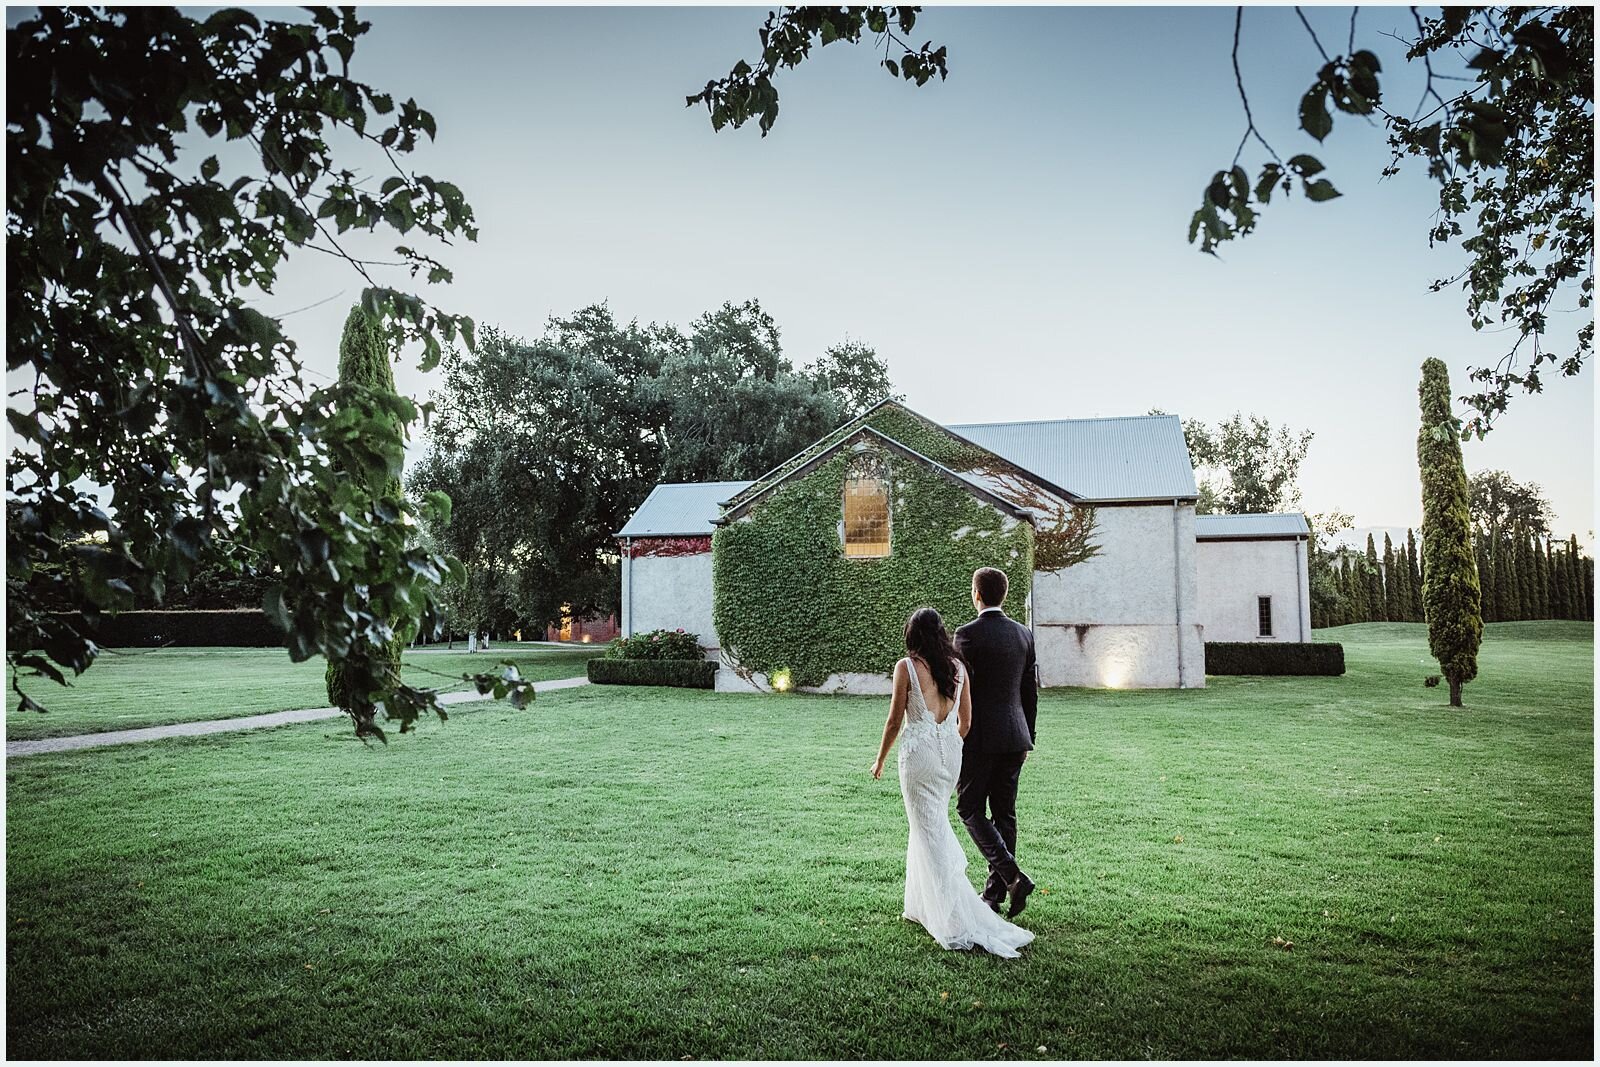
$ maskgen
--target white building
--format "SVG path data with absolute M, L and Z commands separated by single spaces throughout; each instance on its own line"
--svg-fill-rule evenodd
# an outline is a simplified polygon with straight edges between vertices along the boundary
M 1262 641 L 1305 642 L 1312 640 L 1308 571 L 1309 528 L 1302 514 L 1290 514 L 1197 516 L 1195 524 L 1200 613 L 1206 640 L 1222 642 Z
M 1205 640 L 1310 641 L 1305 522 L 1301 516 L 1195 516 L 1196 483 L 1178 417 L 1162 416 L 936 426 L 900 405 L 885 401 L 849 425 L 873 426 L 875 416 L 920 420 L 969 451 L 975 446 L 1067 513 L 1086 518 L 1092 532 L 1091 550 L 1056 571 L 1036 570 L 1025 600 L 1038 651 L 1042 685 L 1175 688 L 1204 686 Z M 623 633 L 678 628 L 700 635 L 709 655 L 717 656 L 719 642 L 713 621 L 712 536 L 724 516 L 746 510 L 815 466 L 791 461 L 753 483 L 659 484 L 617 535 L 622 547 Z M 993 466 L 953 473 L 978 487 L 993 487 Z M 843 439 L 835 433 L 804 454 L 823 456 Z M 916 452 L 915 457 L 950 474 L 950 470 Z

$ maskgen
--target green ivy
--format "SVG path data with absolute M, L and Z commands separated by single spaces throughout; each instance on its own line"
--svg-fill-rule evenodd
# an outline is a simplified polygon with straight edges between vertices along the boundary
M 989 451 L 961 440 L 939 425 L 901 406 L 892 404 L 885 406 L 869 416 L 865 422 L 868 426 L 944 466 L 957 471 L 971 471 L 1003 461 Z
M 1007 610 L 1020 618 L 1033 571 L 1033 528 L 986 505 L 964 488 L 908 459 L 886 454 L 892 476 L 891 555 L 881 558 L 846 558 L 841 545 L 842 491 L 849 454 L 841 452 L 807 475 L 780 487 L 740 520 L 718 530 L 713 537 L 714 620 L 724 651 L 744 669 L 769 674 L 787 667 L 796 686 L 818 686 L 833 672 L 886 673 L 903 654 L 903 622 L 916 607 L 933 605 L 952 628 L 973 618 L 969 576 L 981 565 L 1005 570 L 1012 586 Z

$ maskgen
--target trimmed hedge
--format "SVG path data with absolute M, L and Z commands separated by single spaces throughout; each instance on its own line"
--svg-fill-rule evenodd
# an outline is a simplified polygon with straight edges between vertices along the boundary
M 1205 667 L 1207 675 L 1264 675 L 1339 676 L 1345 673 L 1344 647 L 1336 643 L 1228 642 L 1205 642 Z
M 590 682 L 597 684 L 666 686 L 685 688 L 713 689 L 718 663 L 703 659 L 656 660 L 631 660 L 616 658 L 597 657 L 587 661 L 587 675 Z
M 244 647 L 283 647 L 285 634 L 269 622 L 263 611 L 251 609 L 226 610 L 128 611 L 104 617 L 97 633 L 88 636 L 104 647 L 156 647 L 170 645 L 181 647 L 239 646 Z

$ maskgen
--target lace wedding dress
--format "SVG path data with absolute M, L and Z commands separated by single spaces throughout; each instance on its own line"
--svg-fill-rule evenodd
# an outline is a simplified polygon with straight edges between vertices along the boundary
M 950 804 L 960 770 L 963 742 L 958 729 L 957 708 L 967 675 L 958 664 L 956 699 L 941 722 L 927 706 L 914 663 L 902 660 L 910 677 L 910 689 L 899 743 L 898 764 L 901 787 L 909 824 L 909 836 L 903 917 L 920 923 L 944 949 L 967 949 L 976 946 L 1002 957 L 1018 957 L 1018 949 L 1035 939 L 1033 933 L 1006 921 L 988 907 L 966 877 L 967 857 L 951 825 Z

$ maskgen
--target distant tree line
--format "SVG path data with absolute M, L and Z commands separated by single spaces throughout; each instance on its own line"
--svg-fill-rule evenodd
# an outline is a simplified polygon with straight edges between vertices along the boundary
M 1502 471 L 1485 471 L 1471 477 L 1469 487 L 1474 546 L 1484 622 L 1548 619 L 1594 620 L 1594 560 L 1582 552 L 1575 534 L 1563 541 L 1551 535 L 1550 510 L 1537 483 L 1519 484 Z M 1395 545 L 1385 533 L 1381 555 L 1370 533 L 1364 552 L 1345 546 L 1325 551 L 1312 547 L 1312 608 L 1314 628 L 1375 621 L 1423 622 L 1421 563 L 1415 532 L 1408 529 L 1404 543 Z

